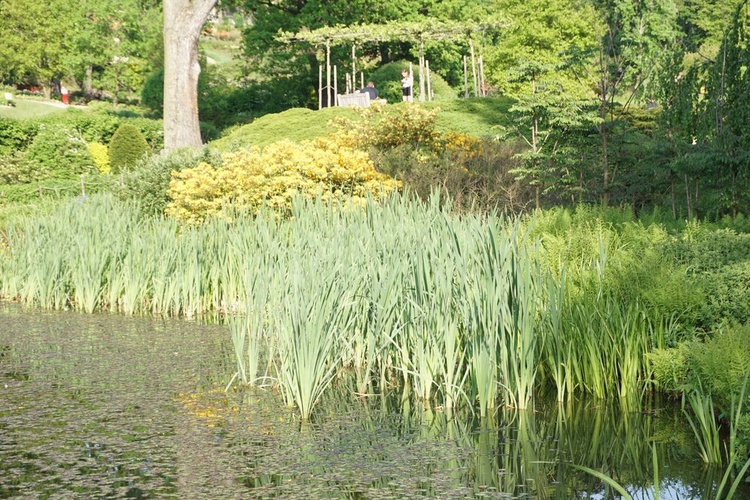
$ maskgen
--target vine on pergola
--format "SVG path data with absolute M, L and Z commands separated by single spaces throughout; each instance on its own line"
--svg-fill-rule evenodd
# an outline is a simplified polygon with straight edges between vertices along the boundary
M 418 21 L 402 21 L 383 24 L 365 24 L 346 26 L 329 26 L 311 30 L 305 30 L 295 33 L 280 31 L 276 39 L 284 43 L 307 43 L 326 46 L 326 75 L 330 101 L 330 47 L 352 43 L 352 75 L 356 74 L 356 43 L 373 42 L 377 43 L 390 42 L 417 42 L 419 50 L 419 73 L 420 99 L 424 98 L 424 78 L 425 68 L 424 45 L 425 41 L 450 41 L 467 39 L 471 53 L 473 68 L 474 64 L 474 51 L 472 33 L 503 29 L 511 24 L 507 20 L 494 18 L 481 23 L 462 21 L 444 21 L 428 18 Z

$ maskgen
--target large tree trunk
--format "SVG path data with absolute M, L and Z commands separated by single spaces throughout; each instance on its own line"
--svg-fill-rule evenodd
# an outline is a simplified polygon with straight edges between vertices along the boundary
M 202 28 L 217 0 L 164 0 L 164 107 L 163 111 L 164 127 L 164 147 L 167 151 L 185 146 L 202 147 L 199 124 L 197 97 L 198 79 L 201 70 L 198 61 L 198 42 Z

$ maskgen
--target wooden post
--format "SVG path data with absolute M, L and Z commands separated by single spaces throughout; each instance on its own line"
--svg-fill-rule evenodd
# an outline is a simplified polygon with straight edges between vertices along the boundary
M 337 78 L 337 67 L 335 64 L 333 67 L 333 90 L 336 102 L 334 102 L 334 105 L 338 105 L 337 99 L 338 95 Z
M 419 101 L 424 103 L 425 99 L 425 80 L 424 69 L 425 65 L 424 50 L 424 43 L 422 39 L 420 39 L 419 48 L 419 86 L 420 92 Z
M 351 80 L 352 92 L 356 91 L 355 90 L 356 82 L 356 43 L 353 43 L 352 48 L 352 65 Z
M 322 65 L 319 65 L 319 71 L 318 92 L 318 110 L 322 109 L 322 100 L 323 94 L 322 96 L 323 88 L 323 69 Z
M 365 85 L 364 80 L 364 74 L 362 71 L 360 74 L 361 84 L 360 88 L 364 88 Z
M 482 60 L 482 56 L 480 53 L 479 58 L 479 88 L 482 93 L 482 97 L 487 97 L 487 92 L 485 88 L 484 87 L 484 63 Z
M 427 100 L 432 102 L 433 98 L 431 83 L 431 75 L 429 67 L 429 61 L 425 60 L 426 75 L 427 87 Z
M 332 107 L 331 84 L 331 76 L 330 53 L 330 40 L 326 40 L 326 80 L 327 86 L 326 84 L 327 94 L 327 107 Z
M 470 37 L 469 41 L 471 60 L 472 73 L 474 88 L 474 95 L 478 97 L 478 84 L 476 70 L 476 64 L 474 48 L 472 39 Z
M 86 196 L 85 189 L 84 177 L 82 173 L 80 177 L 81 185 L 81 196 L 84 197 Z
M 412 80 L 411 95 L 408 97 L 407 102 L 413 102 L 414 86 L 413 70 L 413 66 L 412 62 L 409 62 L 409 76 L 410 76 Z
M 465 94 L 465 98 L 469 97 L 468 77 L 467 64 L 467 57 L 465 54 L 463 57 L 463 64 L 464 80 Z

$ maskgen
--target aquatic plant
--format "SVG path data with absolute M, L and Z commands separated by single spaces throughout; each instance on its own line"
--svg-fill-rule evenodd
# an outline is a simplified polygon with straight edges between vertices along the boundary
M 337 376 L 350 370 L 355 373 L 355 391 L 361 394 L 396 389 L 419 400 L 425 408 L 442 407 L 450 411 L 467 401 L 488 416 L 499 406 L 527 409 L 534 407 L 534 392 L 550 382 L 564 402 L 583 390 L 603 399 L 638 400 L 650 376 L 644 354 L 659 343 L 659 325 L 642 303 L 622 303 L 604 286 L 620 249 L 603 226 L 590 230 L 581 261 L 566 258 L 563 274 L 554 254 L 534 235 L 533 224 L 496 215 L 454 215 L 449 202 L 435 195 L 426 203 L 397 195 L 357 210 L 346 210 L 336 201 L 294 199 L 286 219 L 265 208 L 255 214 L 229 209 L 195 227 L 164 218 L 142 218 L 137 208 L 100 195 L 74 201 L 66 209 L 28 221 L 7 231 L 7 258 L 0 265 L 0 294 L 49 307 L 191 317 L 206 315 L 228 316 L 237 364 L 237 379 L 244 383 L 274 380 L 285 401 L 308 419 L 320 396 Z

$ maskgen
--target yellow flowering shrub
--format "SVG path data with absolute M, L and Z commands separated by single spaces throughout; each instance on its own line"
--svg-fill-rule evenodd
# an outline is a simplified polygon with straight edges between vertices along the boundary
M 345 117 L 336 118 L 333 123 L 337 128 L 336 136 L 338 141 L 351 147 L 367 148 L 372 147 L 380 149 L 392 149 L 402 145 L 431 149 L 437 144 L 440 135 L 435 128 L 436 119 L 439 112 L 439 108 L 428 110 L 419 105 L 411 104 L 407 104 L 394 108 L 386 106 L 375 105 L 359 110 L 360 119 L 355 120 Z
M 111 173 L 111 168 L 108 150 L 107 146 L 101 143 L 96 142 L 88 143 L 88 148 L 95 165 L 100 173 L 106 174 Z
M 468 160 L 475 159 L 481 156 L 483 152 L 483 141 L 465 133 L 448 132 L 440 137 L 439 143 L 442 149 L 447 153 L 456 161 L 462 163 Z
M 172 180 L 167 194 L 172 200 L 166 207 L 166 214 L 192 222 L 200 222 L 208 215 L 219 215 L 228 205 L 257 212 L 262 205 L 281 211 L 289 211 L 293 197 L 299 195 L 311 197 L 321 196 L 325 200 L 339 200 L 346 205 L 363 203 L 369 196 L 378 199 L 399 188 L 401 183 L 376 171 L 367 153 L 345 145 L 332 137 L 294 143 L 290 141 L 281 141 L 260 149 L 242 150 L 223 154 L 222 166 L 216 169 L 203 162 L 196 167 L 172 173 Z

